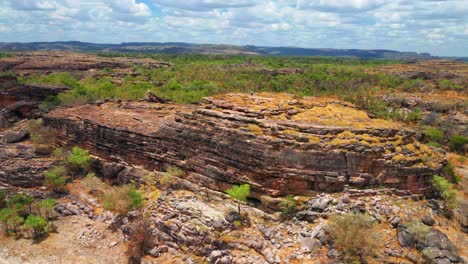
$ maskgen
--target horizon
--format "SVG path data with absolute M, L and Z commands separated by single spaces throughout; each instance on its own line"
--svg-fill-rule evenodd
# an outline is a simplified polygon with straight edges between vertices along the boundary
M 197 44 L 273 47 L 288 47 L 312 49 L 390 50 L 404 52 L 429 53 L 434 56 L 468 57 L 468 3 L 463 0 L 419 0 L 415 1 L 361 0 L 342 1 L 300 0 L 295 1 L 233 0 L 188 0 L 184 1 L 154 0 L 109 0 L 103 1 L 87 0 L 81 1 L 59 0 L 21 1 L 7 0 L 0 4 L 0 41 L 5 43 L 58 42 L 76 41 L 99 44 L 116 44 L 136 42 L 144 43 L 153 42 L 157 43 L 174 42 Z

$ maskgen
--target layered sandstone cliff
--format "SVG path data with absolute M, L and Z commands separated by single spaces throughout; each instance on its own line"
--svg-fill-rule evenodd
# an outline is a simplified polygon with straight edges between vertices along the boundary
M 44 119 L 46 125 L 56 129 L 66 143 L 84 146 L 97 155 L 110 160 L 123 161 L 150 169 L 164 169 L 173 164 L 186 171 L 188 179 L 213 189 L 224 190 L 232 184 L 250 183 L 255 193 L 272 195 L 299 194 L 309 194 L 318 191 L 334 192 L 342 190 L 346 184 L 359 188 L 376 187 L 390 187 L 417 193 L 425 192 L 430 178 L 440 169 L 444 160 L 444 154 L 418 142 L 416 133 L 390 121 L 369 118 L 366 113 L 349 104 L 332 99 L 306 97 L 301 99 L 285 94 L 228 94 L 210 98 L 200 107 L 137 102 L 109 103 L 56 110 L 48 114 Z

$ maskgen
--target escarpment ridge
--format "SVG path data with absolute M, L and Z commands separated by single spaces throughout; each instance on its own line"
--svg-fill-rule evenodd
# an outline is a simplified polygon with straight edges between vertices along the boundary
M 85 105 L 74 108 L 59 108 L 44 116 L 44 124 L 55 129 L 64 143 L 81 145 L 102 158 L 115 161 L 123 161 L 150 169 L 164 170 L 168 165 L 175 165 L 187 172 L 187 179 L 215 190 L 225 190 L 233 184 L 249 183 L 255 193 L 276 196 L 290 194 L 309 194 L 317 192 L 334 192 L 343 190 L 347 185 L 360 188 L 388 187 L 413 193 L 423 193 L 429 190 L 429 182 L 432 176 L 439 171 L 445 161 L 445 154 L 418 142 L 418 134 L 390 121 L 370 118 L 366 113 L 357 109 L 353 105 L 333 99 L 305 97 L 299 100 L 288 94 L 270 94 L 264 93 L 252 95 L 233 93 L 207 98 L 202 106 L 189 106 L 140 102 L 111 102 Z

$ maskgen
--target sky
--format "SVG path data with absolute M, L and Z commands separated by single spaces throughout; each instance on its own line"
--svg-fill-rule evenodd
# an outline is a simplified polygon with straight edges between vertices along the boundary
M 427 52 L 440 56 L 468 56 L 468 0 L 212 0 L 0 0 L 0 42 L 66 41 L 71 40 L 100 43 L 143 42 L 181 42 L 223 44 L 269 46 L 288 46 L 312 48 L 326 48 L 389 49 L 403 51 Z

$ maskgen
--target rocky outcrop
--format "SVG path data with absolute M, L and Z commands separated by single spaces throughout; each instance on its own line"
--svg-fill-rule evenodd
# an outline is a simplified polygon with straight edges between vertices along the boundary
M 76 73 L 81 72 L 101 70 L 106 68 L 113 69 L 120 71 L 133 72 L 133 66 L 136 65 L 151 69 L 163 67 L 170 67 L 171 64 L 150 59 L 115 58 L 108 58 L 87 54 L 64 52 L 29 52 L 25 53 L 18 53 L 13 57 L 0 58 L 0 71 L 11 71 L 21 75 L 27 75 L 35 73 L 68 72 L 72 72 Z
M 46 111 L 40 107 L 41 103 L 48 97 L 70 90 L 69 87 L 57 85 L 47 85 L 43 84 L 37 85 L 25 85 L 18 83 L 16 77 L 10 77 L 0 77 L 0 128 L 8 127 L 22 118 L 40 118 Z
M 25 188 L 42 186 L 44 183 L 44 174 L 49 168 L 53 166 L 54 162 L 52 158 L 44 157 L 36 153 L 34 147 L 26 143 L 10 144 L 4 143 L 0 138 L 0 186 L 6 186 L 21 187 Z
M 418 193 L 427 190 L 428 181 L 441 166 L 444 154 L 417 142 L 417 134 L 388 121 L 369 118 L 364 112 L 357 110 L 350 105 L 334 100 L 311 98 L 297 99 L 285 94 L 253 96 L 242 94 L 232 94 L 207 99 L 207 103 L 199 108 L 170 104 L 154 104 L 129 102 L 82 106 L 77 108 L 59 109 L 48 114 L 44 120 L 45 124 L 57 130 L 66 143 L 80 145 L 109 160 L 121 160 L 151 169 L 163 170 L 171 164 L 186 170 L 188 179 L 217 190 L 224 190 L 232 184 L 250 183 L 255 193 L 262 193 L 274 196 L 292 193 L 303 194 L 319 191 L 341 191 L 346 184 L 363 188 L 371 186 L 392 187 Z

